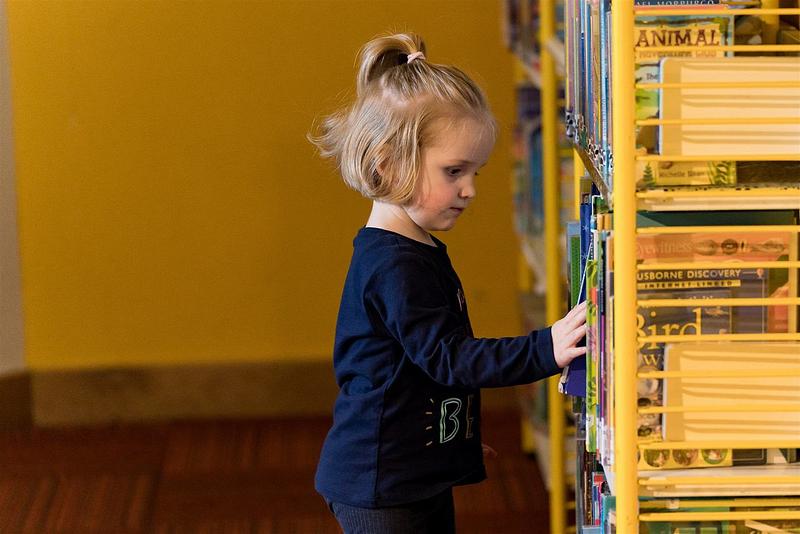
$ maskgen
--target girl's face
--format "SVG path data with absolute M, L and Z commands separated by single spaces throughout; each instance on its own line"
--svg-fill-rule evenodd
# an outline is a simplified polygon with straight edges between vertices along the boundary
M 473 118 L 465 118 L 455 121 L 440 119 L 432 125 L 434 133 L 431 144 L 423 148 L 420 175 L 412 201 L 403 207 L 405 211 L 415 224 L 426 231 L 446 231 L 454 226 L 458 218 L 470 204 L 476 195 L 475 181 L 478 171 L 487 161 L 494 145 L 494 141 L 489 129 L 486 125 Z

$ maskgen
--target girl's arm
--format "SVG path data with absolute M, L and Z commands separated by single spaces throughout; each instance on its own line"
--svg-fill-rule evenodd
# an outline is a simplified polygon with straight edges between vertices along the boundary
M 444 288 L 432 274 L 432 266 L 425 264 L 419 257 L 411 255 L 407 258 L 402 257 L 375 277 L 368 297 L 390 335 L 400 343 L 409 357 L 433 379 L 441 384 L 465 387 L 498 387 L 529 383 L 558 373 L 561 367 L 586 350 L 574 346 L 584 334 L 585 311 L 576 310 L 550 328 L 534 331 L 525 336 L 496 338 L 475 338 L 468 334 L 465 315 L 453 309 Z M 558 357 L 554 354 L 554 335 L 558 337 L 555 344 Z

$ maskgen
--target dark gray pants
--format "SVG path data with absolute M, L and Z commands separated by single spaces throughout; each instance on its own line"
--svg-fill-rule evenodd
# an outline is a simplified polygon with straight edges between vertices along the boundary
M 328 501 L 329 507 L 334 514 L 345 534 L 455 534 L 455 517 L 452 490 L 448 489 L 440 494 L 424 500 L 398 506 L 373 509 L 355 507 Z

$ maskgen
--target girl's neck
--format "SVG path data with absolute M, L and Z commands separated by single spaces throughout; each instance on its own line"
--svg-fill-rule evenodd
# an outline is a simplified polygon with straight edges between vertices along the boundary
M 436 245 L 429 233 L 415 223 L 401 206 L 377 201 L 374 201 L 371 213 L 366 225 L 368 227 L 378 228 L 397 233 L 409 238 L 435 247 Z

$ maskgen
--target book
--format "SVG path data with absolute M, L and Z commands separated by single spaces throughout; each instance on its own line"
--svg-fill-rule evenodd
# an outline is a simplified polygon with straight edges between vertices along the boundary
M 639 447 L 638 456 L 638 466 L 639 470 L 685 469 L 729 466 L 733 465 L 732 449 L 660 449 Z
M 724 0 L 634 0 L 634 5 L 639 9 L 658 9 L 679 8 L 683 9 L 694 8 L 700 9 L 719 8 L 727 5 Z
M 703 18 L 680 16 L 664 17 L 642 17 L 635 25 L 636 67 L 635 78 L 637 83 L 655 83 L 664 81 L 660 65 L 664 58 L 679 57 L 722 57 L 726 53 L 713 47 L 732 43 L 733 17 L 715 17 Z M 735 165 L 730 161 L 692 162 L 660 162 L 638 161 L 636 169 L 637 188 L 647 188 L 664 185 L 699 185 L 720 183 L 722 179 L 726 185 L 735 183 Z M 639 88 L 636 92 L 636 120 L 642 120 L 663 117 L 661 91 L 657 89 Z M 661 150 L 658 126 L 637 126 L 636 140 L 637 152 L 641 154 L 657 153 Z M 692 51 L 652 51 L 647 49 L 656 47 L 681 45 L 696 46 Z M 702 47 L 709 47 L 708 52 Z
M 793 235 L 788 232 L 699 232 L 687 234 L 647 234 L 637 237 L 637 258 L 642 265 L 655 262 L 666 265 L 672 262 L 720 261 L 719 268 L 640 270 L 637 274 L 637 292 L 639 300 L 660 299 L 681 299 L 684 303 L 666 307 L 640 307 L 636 317 L 640 336 L 669 335 L 689 341 L 691 337 L 701 334 L 756 333 L 775 331 L 778 325 L 771 325 L 765 306 L 703 306 L 702 300 L 710 298 L 763 298 L 771 295 L 770 276 L 779 269 L 745 268 L 737 267 L 735 262 L 752 261 L 774 261 L 787 255 Z M 639 345 L 639 373 L 664 370 L 664 342 L 641 341 Z M 637 386 L 639 407 L 663 406 L 663 382 L 657 379 L 640 379 Z M 663 435 L 662 414 L 643 414 L 639 416 L 638 433 L 641 440 L 661 440 Z
M 664 363 L 666 371 L 705 372 L 712 376 L 698 376 L 664 379 L 664 401 L 670 405 L 684 406 L 690 409 L 711 405 L 720 406 L 719 411 L 685 412 L 668 413 L 664 416 L 663 427 L 665 439 L 678 441 L 701 440 L 746 440 L 755 437 L 766 440 L 794 440 L 800 443 L 800 376 L 791 373 L 800 369 L 800 343 L 782 342 L 696 342 L 690 343 L 667 344 L 664 353 Z M 754 376 L 714 377 L 713 371 L 728 370 L 784 372 L 777 376 L 762 377 Z M 775 411 L 770 406 L 793 403 L 796 409 Z M 743 403 L 754 408 L 749 411 L 725 411 L 726 407 L 735 408 Z
M 776 496 L 797 495 L 800 490 L 800 463 L 789 465 L 768 465 L 752 467 L 710 467 L 703 470 L 702 476 L 715 480 L 709 483 L 681 484 L 681 478 L 692 478 L 697 476 L 697 469 L 673 470 L 668 473 L 670 484 L 663 484 L 664 472 L 656 470 L 640 470 L 639 474 L 641 481 L 639 497 L 656 497 L 671 498 L 675 497 Z M 758 483 L 754 482 L 743 485 L 739 477 L 769 477 L 769 482 Z M 656 483 L 649 484 L 650 480 Z
M 800 521 L 794 520 L 744 520 L 744 527 L 749 528 L 748 534 L 768 533 L 775 534 L 795 534 L 800 533 Z
M 676 308 L 641 308 L 637 314 L 637 326 L 640 336 L 674 334 L 685 336 L 726 333 L 732 331 L 732 317 L 729 309 L 703 307 L 697 304 Z M 737 279 L 726 276 L 687 282 L 682 281 L 688 276 L 688 270 L 670 270 L 640 273 L 647 277 L 663 279 L 659 281 L 642 281 L 650 279 L 642 277 L 637 285 L 640 299 L 684 299 L 729 298 L 732 294 L 725 286 L 737 283 Z M 645 408 L 663 406 L 663 382 L 655 378 L 644 378 L 637 381 L 637 403 L 639 408 Z M 664 370 L 663 343 L 649 342 L 640 342 L 638 373 L 646 373 Z M 662 414 L 641 414 L 638 418 L 637 434 L 642 441 L 662 440 Z
M 574 221 L 567 224 L 567 258 L 569 278 L 569 300 L 571 308 L 584 300 L 585 277 L 586 269 L 582 268 L 581 235 L 580 222 Z M 559 384 L 559 391 L 564 394 L 581 397 L 586 397 L 586 359 L 581 357 L 573 360 L 568 366 L 563 369 Z
M 586 410 L 587 432 L 586 440 L 587 450 L 597 452 L 597 446 L 604 437 L 601 432 L 602 391 L 600 387 L 604 345 L 604 324 L 602 315 L 605 285 L 603 281 L 604 269 L 604 260 L 602 242 L 606 222 L 608 218 L 608 208 L 600 195 L 592 194 L 589 203 L 589 235 L 587 239 L 589 246 L 586 274 L 587 325 L 586 344 Z
M 685 305 L 639 309 L 640 335 L 670 335 L 689 338 L 699 333 L 734 333 L 780 331 L 781 325 L 772 321 L 764 306 L 702 306 L 702 300 L 708 298 L 764 297 L 774 295 L 778 288 L 786 286 L 785 269 L 748 269 L 736 267 L 736 261 L 772 261 L 787 257 L 795 242 L 789 232 L 700 232 L 688 234 L 658 234 L 642 235 L 637 239 L 638 257 L 641 262 L 654 261 L 665 264 L 664 269 L 639 271 L 637 286 L 640 300 L 674 298 L 688 299 Z M 711 222 L 722 225 L 741 224 L 794 224 L 796 220 L 792 212 L 721 212 L 712 214 L 649 213 L 639 215 L 639 226 L 679 224 L 701 226 Z M 683 451 L 676 457 L 670 449 L 657 450 L 640 447 L 640 469 L 673 469 L 681 467 L 705 467 L 718 460 L 720 465 L 730 465 L 737 459 L 731 450 L 702 451 L 698 450 Z M 664 343 L 640 342 L 640 373 L 664 370 Z M 657 379 L 641 378 L 637 387 L 640 408 L 664 405 L 664 383 Z M 657 413 L 644 413 L 639 416 L 639 434 L 641 442 L 666 440 L 664 430 L 664 416 Z M 667 269 L 670 262 L 710 261 L 719 260 L 720 269 Z
M 611 70 L 611 48 L 608 44 L 612 42 L 611 0 L 601 0 L 600 9 L 600 34 L 601 46 L 598 52 L 600 56 L 601 98 L 600 135 L 599 170 L 609 189 L 613 188 L 612 146 L 611 81 L 612 77 Z
M 587 295 L 587 313 L 586 324 L 587 328 L 586 341 L 587 352 L 585 356 L 586 370 L 586 446 L 588 452 L 597 452 L 597 442 L 597 369 L 596 361 L 597 353 L 597 307 L 596 303 L 597 293 L 597 280 L 598 268 L 596 260 L 590 259 L 587 263 L 586 287 Z
M 605 445 L 602 454 L 602 460 L 608 467 L 613 467 L 615 462 L 614 441 L 615 415 L 614 407 L 615 403 L 615 390 L 614 373 L 615 367 L 613 335 L 614 331 L 614 238 L 613 231 L 609 231 L 606 241 L 606 281 L 607 286 L 605 291 L 606 307 L 607 312 L 605 318 L 606 329 L 608 333 L 605 364 L 603 371 L 603 387 L 606 392 L 604 402 Z
M 768 122 L 748 124 L 686 124 L 662 125 L 659 129 L 659 142 L 661 155 L 682 155 L 697 156 L 731 154 L 760 156 L 797 154 L 800 142 L 800 85 L 791 86 L 751 87 L 746 89 L 718 87 L 681 87 L 662 89 L 660 103 L 662 119 L 731 119 L 733 107 L 737 119 L 763 119 Z M 666 83 L 690 83 L 762 81 L 766 84 L 773 83 L 800 82 L 800 64 L 795 57 L 751 57 L 683 58 L 668 57 L 662 61 L 660 67 L 660 79 Z M 768 123 L 772 118 L 794 120 L 790 123 Z M 764 176 L 764 181 L 773 181 L 774 177 Z

